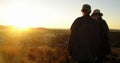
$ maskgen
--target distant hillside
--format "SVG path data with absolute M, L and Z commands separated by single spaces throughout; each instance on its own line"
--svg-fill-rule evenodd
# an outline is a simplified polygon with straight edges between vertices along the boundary
M 4 30 L 5 29 L 10 28 L 10 26 L 6 26 L 0 25 L 0 30 Z
M 38 28 L 31 28 L 31 29 L 39 29 L 40 30 L 42 29 L 42 30 L 67 30 L 67 29 L 49 29 L 49 28 L 38 27 Z M 4 26 L 4 25 L 0 25 L 0 30 L 6 30 L 6 29 L 12 28 L 12 26 Z M 120 30 L 119 29 L 110 29 L 110 32 L 120 32 Z M 68 30 L 69 30 L 69 29 Z
M 113 47 L 120 47 L 120 30 L 111 30 L 110 35 L 109 33 L 110 41 Z
M 116 29 L 110 29 L 110 32 L 120 32 L 120 30 Z

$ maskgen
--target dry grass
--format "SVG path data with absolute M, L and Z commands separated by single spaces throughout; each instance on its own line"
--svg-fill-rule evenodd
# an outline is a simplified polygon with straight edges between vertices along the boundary
M 68 41 L 70 34 L 69 30 L 51 29 L 41 29 L 37 28 L 39 29 L 32 29 L 31 31 L 27 32 L 23 32 L 19 34 L 15 33 L 15 30 L 14 32 L 12 31 L 6 30 L 8 31 L 1 31 L 0 34 L 0 63 L 67 63 L 69 62 L 69 58 L 67 53 L 67 49 Z M 120 48 L 112 48 L 113 54 L 120 56 Z M 115 38 L 114 32 L 113 34 L 112 32 L 111 37 L 114 37 L 110 39 L 112 40 L 112 42 L 114 41 L 118 43 L 117 40 L 119 39 Z M 115 42 L 114 44 L 116 44 Z M 117 35 L 118 37 L 118 34 Z

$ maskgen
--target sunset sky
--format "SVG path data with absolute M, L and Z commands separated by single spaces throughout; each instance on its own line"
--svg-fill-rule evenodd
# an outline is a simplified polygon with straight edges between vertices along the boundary
M 100 9 L 103 14 L 104 14 L 103 18 L 105 19 L 108 24 L 110 29 L 120 29 L 120 0 L 0 0 L 0 25 L 9 25 L 20 26 L 37 27 L 55 28 L 65 28 L 69 29 L 71 25 L 76 18 L 80 16 L 82 16 L 81 9 L 82 5 L 88 3 L 86 4 L 90 4 L 92 8 L 92 12 L 95 9 Z

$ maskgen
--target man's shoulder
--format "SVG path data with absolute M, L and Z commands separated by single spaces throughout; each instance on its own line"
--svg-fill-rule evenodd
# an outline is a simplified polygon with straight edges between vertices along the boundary
M 77 17 L 76 20 L 82 20 L 86 18 L 83 16 L 79 17 Z
M 87 16 L 83 16 L 76 18 L 75 22 L 76 21 L 81 22 L 85 22 L 83 23 L 87 22 L 85 23 L 90 22 L 94 21 L 93 20 L 89 15 Z
M 82 17 L 78 17 L 75 19 L 79 20 L 77 19 L 82 19 Z
M 75 20 L 75 22 L 80 22 L 82 19 L 82 17 L 77 17 Z

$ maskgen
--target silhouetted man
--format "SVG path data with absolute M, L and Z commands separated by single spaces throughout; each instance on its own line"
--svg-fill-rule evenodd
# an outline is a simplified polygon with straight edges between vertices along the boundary
M 97 33 L 95 28 L 95 24 L 94 21 L 89 14 L 91 13 L 91 6 L 87 4 L 84 4 L 81 10 L 83 15 L 83 16 L 77 18 L 73 23 L 71 27 L 71 34 L 69 42 L 68 49 L 69 54 L 72 58 L 73 59 L 79 63 L 93 63 L 93 60 L 94 62 L 96 55 L 95 57 L 96 53 L 96 51 L 98 44 L 97 46 L 97 42 L 99 38 L 97 37 Z

